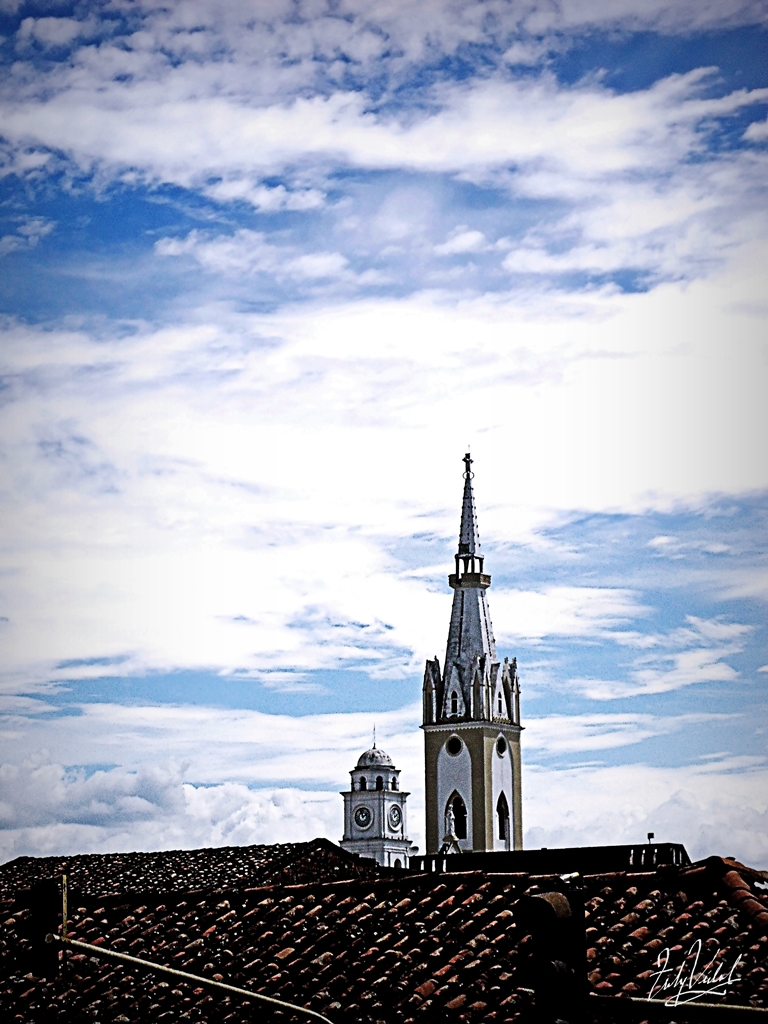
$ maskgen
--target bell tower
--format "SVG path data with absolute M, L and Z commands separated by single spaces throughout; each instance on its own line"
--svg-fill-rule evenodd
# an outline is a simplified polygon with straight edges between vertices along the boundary
M 342 793 L 344 801 L 344 836 L 339 845 L 344 849 L 375 860 L 383 867 L 406 868 L 410 857 L 418 851 L 407 837 L 406 801 L 409 794 L 401 790 L 399 780 L 400 773 L 387 753 L 376 746 L 375 741 L 372 748 L 361 755 L 355 768 L 351 771 L 350 790 Z
M 487 597 L 492 578 L 484 570 L 484 558 L 480 547 L 471 471 L 472 460 L 468 452 L 464 457 L 464 486 L 459 540 L 454 572 L 447 579 L 454 592 L 444 669 L 441 673 L 438 657 L 426 663 L 423 687 L 423 727 L 425 740 L 426 853 L 470 851 L 500 851 L 522 849 L 521 783 L 519 686 L 516 659 L 498 662 Z

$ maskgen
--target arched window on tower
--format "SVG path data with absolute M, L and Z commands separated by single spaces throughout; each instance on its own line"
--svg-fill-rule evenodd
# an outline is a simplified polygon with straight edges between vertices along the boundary
M 361 777 L 359 781 L 359 789 L 362 790 L 366 790 L 367 788 L 367 781 L 365 777 Z
M 498 838 L 503 841 L 508 841 L 509 837 L 509 813 L 508 804 L 504 793 L 501 793 L 497 802 L 498 834 Z
M 383 776 L 377 776 L 375 786 L 376 790 L 382 790 L 384 787 L 383 780 Z
M 451 704 L 451 715 L 458 715 L 458 697 L 457 692 L 453 691 L 450 698 Z
M 503 708 L 502 697 L 501 692 L 499 692 L 498 697 L 498 711 L 499 715 L 503 715 Z
M 397 783 L 397 779 L 394 775 L 391 780 L 391 790 L 396 791 L 398 787 Z
M 459 795 L 453 796 L 452 805 L 455 827 L 455 834 L 457 839 L 467 839 L 467 811 L 463 800 Z

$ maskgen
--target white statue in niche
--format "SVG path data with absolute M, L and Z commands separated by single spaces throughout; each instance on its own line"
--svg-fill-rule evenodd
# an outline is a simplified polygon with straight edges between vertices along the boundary
M 456 827 L 455 814 L 451 801 L 447 806 L 445 816 L 445 835 L 440 850 L 440 854 L 459 854 L 462 852 L 455 832 Z
M 455 830 L 455 815 L 453 809 L 452 803 L 449 802 L 446 812 L 445 819 L 445 833 L 446 839 L 456 839 Z

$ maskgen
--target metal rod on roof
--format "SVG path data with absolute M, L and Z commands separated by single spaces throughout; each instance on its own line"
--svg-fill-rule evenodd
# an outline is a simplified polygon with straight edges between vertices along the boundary
M 333 1024 L 330 1020 L 316 1011 L 234 986 L 173 968 L 80 941 L 60 936 L 50 934 L 46 936 L 46 942 L 60 941 L 64 945 L 83 949 L 99 955 L 145 967 L 233 993 L 248 999 L 262 1002 L 321 1021 L 325 1024 Z
M 66 941 L 68 937 L 67 921 L 68 919 L 68 898 L 67 875 L 62 873 L 62 939 Z M 66 949 L 62 949 L 62 969 L 66 971 Z

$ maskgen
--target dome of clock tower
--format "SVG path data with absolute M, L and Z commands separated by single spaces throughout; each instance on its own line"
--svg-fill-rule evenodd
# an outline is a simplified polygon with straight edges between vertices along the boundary
M 373 747 L 363 753 L 359 758 L 357 764 L 358 769 L 372 768 L 380 766 L 392 768 L 394 765 L 390 756 L 384 751 L 374 745 Z

